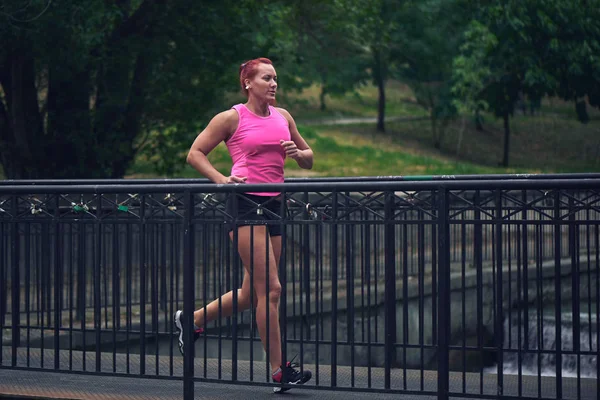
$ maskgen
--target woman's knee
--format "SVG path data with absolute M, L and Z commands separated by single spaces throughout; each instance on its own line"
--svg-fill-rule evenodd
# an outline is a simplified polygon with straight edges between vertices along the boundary
M 281 289 L 282 291 L 281 284 L 278 282 L 271 284 L 268 289 L 269 297 L 269 301 L 277 303 L 279 302 L 281 295 Z
M 249 291 L 246 291 L 242 289 L 238 289 L 238 305 L 241 310 L 245 310 L 249 308 L 251 304 L 251 300 Z

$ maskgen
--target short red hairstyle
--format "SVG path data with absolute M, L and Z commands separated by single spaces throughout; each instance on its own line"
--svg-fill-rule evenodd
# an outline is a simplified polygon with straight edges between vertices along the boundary
M 242 91 L 248 97 L 248 91 L 244 82 L 247 79 L 252 79 L 258 73 L 258 64 L 266 64 L 273 65 L 272 61 L 267 58 L 262 57 L 247 61 L 240 65 L 239 73 L 240 79 L 240 83 Z

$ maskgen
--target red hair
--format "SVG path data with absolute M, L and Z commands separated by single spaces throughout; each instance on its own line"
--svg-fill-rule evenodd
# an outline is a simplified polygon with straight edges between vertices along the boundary
M 246 63 L 241 64 L 239 69 L 240 83 L 242 91 L 248 97 L 248 91 L 244 82 L 247 79 L 251 79 L 258 73 L 258 64 L 266 64 L 273 65 L 272 61 L 267 58 L 261 57 L 244 62 Z

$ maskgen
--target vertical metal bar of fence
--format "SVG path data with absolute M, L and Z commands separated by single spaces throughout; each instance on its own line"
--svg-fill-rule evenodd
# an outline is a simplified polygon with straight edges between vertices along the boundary
M 584 343 L 587 351 L 593 351 L 592 334 L 592 318 L 593 312 L 592 303 L 593 299 L 592 294 L 592 273 L 591 244 L 590 232 L 591 228 L 590 223 L 592 221 L 590 208 L 586 209 L 586 215 L 584 219 L 585 233 L 585 256 L 587 284 L 587 318 L 588 316 L 587 323 L 588 327 L 587 334 L 587 342 L 587 347 Z
M 437 305 L 438 291 L 438 275 L 437 271 L 438 249 L 433 243 L 437 243 L 437 226 L 433 220 L 432 216 L 430 225 L 431 227 L 431 264 L 432 268 L 431 273 L 431 293 L 432 315 L 432 345 L 437 346 L 437 337 L 436 333 L 438 328 L 438 309 Z M 432 190 L 431 195 L 432 215 L 435 211 L 435 205 L 439 194 Z
M 108 308 L 109 302 L 108 279 L 109 274 L 108 269 L 109 262 L 107 254 L 110 248 L 108 239 L 110 235 L 109 227 L 102 223 L 101 224 L 100 231 L 101 235 L 105 236 L 104 242 L 106 243 L 102 250 L 100 258 L 101 258 L 101 264 L 104 266 L 102 270 L 103 284 L 102 291 L 104 298 L 103 304 L 104 318 L 104 329 L 108 329 Z
M 112 338 L 113 344 L 112 348 L 113 352 L 113 357 L 112 364 L 113 372 L 116 372 L 117 357 L 116 354 L 117 350 L 116 339 L 117 329 L 119 329 L 120 321 L 120 279 L 119 256 L 119 229 L 117 221 L 118 219 L 118 214 L 115 214 L 112 226 L 112 287 L 111 291 L 112 295 Z
M 385 317 L 384 321 L 385 327 L 385 337 L 384 341 L 385 355 L 384 364 L 385 366 L 384 389 L 391 389 L 391 368 L 396 362 L 396 297 L 395 256 L 396 252 L 395 233 L 395 221 L 394 217 L 395 205 L 395 196 L 394 192 L 389 191 L 385 193 L 384 217 L 385 223 L 384 243 L 385 273 L 385 290 L 384 301 Z
M 159 334 L 160 324 L 159 320 L 160 316 L 160 296 L 159 271 L 161 268 L 159 261 L 160 244 L 159 239 L 159 231 L 161 227 L 161 223 L 154 223 L 151 238 L 153 244 L 152 251 L 151 274 L 151 293 L 152 297 L 151 302 L 152 330 L 152 337 L 154 338 L 155 348 L 154 354 L 155 358 L 155 374 L 159 375 L 159 363 L 160 359 L 159 354 Z M 157 216 L 161 214 L 158 211 Z
M 189 191 L 185 191 L 184 198 L 183 244 L 183 290 L 184 326 L 192 327 L 194 323 L 193 319 L 194 303 L 194 286 L 195 278 L 193 260 L 194 250 L 194 227 L 192 219 L 194 210 L 193 195 Z M 185 347 L 183 365 L 183 396 L 184 400 L 194 400 L 194 363 L 195 349 L 193 343 L 193 329 L 187 329 L 183 332 Z
M 239 215 L 238 204 L 238 193 L 232 193 L 230 194 L 233 207 L 233 231 L 232 246 L 225 254 L 226 260 L 225 267 L 217 271 L 218 275 L 218 289 L 223 290 L 223 274 L 225 277 L 225 290 L 230 289 L 229 275 L 231 271 L 231 264 L 234 264 L 233 268 L 237 270 L 236 264 L 238 263 L 239 239 L 238 219 Z M 222 297 L 219 292 L 218 303 L 218 313 L 219 329 L 218 333 L 219 337 L 218 362 L 218 374 L 220 380 L 222 376 L 222 345 L 223 341 L 222 334 L 222 315 L 223 311 L 222 304 Z M 253 240 L 254 228 L 251 226 L 251 241 Z M 252 246 L 251 255 L 251 259 L 254 260 L 253 248 Z M 254 263 L 251 261 L 250 269 L 254 270 Z M 230 318 L 227 318 L 228 324 L 229 325 Z M 268 353 L 268 344 L 267 346 L 267 355 Z M 234 299 L 233 304 L 236 303 Z
M 39 367 L 43 369 L 46 353 L 45 348 L 46 344 L 44 334 L 44 307 L 43 282 L 42 273 L 43 269 L 41 264 L 43 261 L 42 253 L 43 239 L 45 237 L 41 232 L 42 225 L 40 224 L 39 229 L 33 229 L 33 247 L 36 249 L 33 263 L 35 287 L 33 303 L 35 308 L 36 319 L 36 324 L 39 331 L 40 354 Z
M 126 302 L 125 312 L 126 318 L 126 336 L 125 340 L 129 343 L 132 323 L 132 312 L 133 292 L 132 288 L 133 280 L 133 252 L 132 248 L 133 244 L 132 233 L 132 224 L 125 224 L 125 259 L 126 269 L 125 274 L 126 294 L 125 292 Z M 130 374 L 130 352 L 129 347 L 127 347 L 126 356 L 126 373 Z
M 279 206 L 279 221 L 275 222 L 280 225 L 281 239 L 281 248 L 279 265 L 277 266 L 279 273 L 281 287 L 280 312 L 279 325 L 280 323 L 281 346 L 282 364 L 286 363 L 287 357 L 287 296 L 287 249 L 286 251 L 287 235 L 286 222 L 287 222 L 285 205 L 286 193 L 284 190 L 280 195 Z M 301 354 L 300 361 L 301 368 L 303 369 L 303 354 Z
M 595 256 L 596 276 L 595 283 L 596 291 L 595 296 L 596 302 L 595 306 L 596 310 L 596 321 L 600 321 L 600 226 L 597 222 L 595 225 L 595 247 Z M 600 351 L 600 329 L 596 328 L 596 352 Z M 596 380 L 600 382 L 600 368 L 596 368 Z M 590 335 L 590 351 L 594 350 L 592 340 Z M 600 386 L 598 386 L 597 389 L 598 394 L 600 395 Z M 590 313 L 592 312 L 590 307 Z
M 372 305 L 371 298 L 371 259 L 372 255 L 371 246 L 370 224 L 368 222 L 365 226 L 365 237 L 366 239 L 364 247 L 365 260 L 364 271 L 365 281 L 362 282 L 366 285 L 366 291 L 367 329 L 367 360 L 371 360 L 372 354 L 371 331 Z M 372 388 L 372 369 L 370 361 L 367 367 L 367 387 Z M 369 214 L 365 212 L 365 219 L 369 219 Z M 364 298 L 363 300 L 363 311 L 364 309 Z M 364 343 L 364 332 L 362 339 Z
M 303 246 L 299 246 L 303 253 L 304 264 L 303 274 L 299 279 L 304 279 L 303 286 L 305 293 L 305 298 L 304 315 L 311 317 L 311 299 L 310 276 L 311 269 L 310 260 L 310 224 L 307 223 L 302 225 L 303 237 Z M 307 222 L 312 218 L 309 212 L 310 205 L 308 191 L 304 191 L 303 198 L 304 204 L 306 204 L 305 209 L 302 215 Z M 306 336 L 307 340 L 311 341 L 311 333 L 310 324 L 306 323 Z M 304 328 L 301 321 L 301 340 L 303 334 Z M 312 267 L 316 270 L 316 265 Z M 315 280 L 317 280 L 317 276 L 315 274 Z M 303 320 L 308 322 L 307 319 L 303 319 Z
M 3 352 L 4 342 L 3 338 L 4 334 L 5 321 L 8 303 L 7 295 L 8 297 L 9 288 L 8 271 L 6 267 L 8 264 L 8 257 L 6 253 L 5 227 L 4 222 L 0 219 L 0 291 L 0 366 L 2 366 L 4 362 Z M 0 208 L 0 216 L 3 216 L 4 210 Z
M 42 307 L 41 311 L 42 315 L 42 327 L 48 327 L 48 331 L 52 325 L 52 310 L 51 291 L 52 287 L 51 274 L 51 263 L 52 259 L 50 255 L 51 249 L 50 223 L 46 221 L 41 223 L 41 235 L 40 239 L 42 244 L 41 246 L 42 250 L 41 255 L 41 272 L 40 270 L 42 293 Z M 44 323 L 44 312 L 46 320 Z
M 42 221 L 40 224 L 40 231 L 39 238 L 40 250 L 37 263 L 38 271 L 37 275 L 38 279 L 37 283 L 39 288 L 38 295 L 38 311 L 41 337 L 40 340 L 41 345 L 40 348 L 41 362 L 40 367 L 44 368 L 46 356 L 45 348 L 46 344 L 46 339 L 45 334 L 49 331 L 52 324 L 51 317 L 51 303 L 49 293 L 51 288 L 50 275 L 50 256 L 45 256 L 50 254 L 50 240 L 49 225 L 47 221 Z
M 96 354 L 95 355 L 95 362 L 96 372 L 101 372 L 101 334 L 102 324 L 101 303 L 101 280 L 102 258 L 102 234 L 101 211 L 101 200 L 102 196 L 98 193 L 97 197 L 96 220 L 94 226 L 96 245 L 95 249 L 93 253 L 95 257 L 93 265 L 93 269 L 94 277 L 93 282 L 94 304 L 94 319 L 95 341 Z
M 346 341 L 350 348 L 350 353 L 351 387 L 355 387 L 355 373 L 354 366 L 355 362 L 354 355 L 354 287 L 354 279 L 353 275 L 354 269 L 354 250 L 355 245 L 353 225 L 349 223 L 345 225 L 345 239 L 346 283 L 346 312 L 347 334 Z M 350 192 L 345 192 L 345 212 L 349 219 L 354 214 L 350 208 Z
M 420 349 L 420 364 L 421 368 L 420 375 L 420 390 L 424 391 L 424 379 L 425 353 L 424 349 L 425 343 L 425 272 L 425 245 L 424 222 L 424 214 L 422 209 L 418 209 L 417 212 L 417 254 L 418 298 L 419 296 L 418 307 L 419 312 L 418 316 L 419 338 L 418 340 Z
M 217 359 L 218 365 L 218 379 L 222 379 L 222 356 L 223 350 L 222 307 L 222 297 L 220 294 L 223 288 L 223 275 L 229 274 L 231 259 L 236 257 L 236 253 L 238 250 L 238 227 L 237 223 L 238 215 L 238 211 L 237 194 L 231 193 L 230 195 L 233 206 L 232 225 L 233 232 L 232 245 L 228 247 L 223 247 L 222 253 L 225 259 L 224 268 L 215 269 L 215 276 L 213 280 L 213 298 L 217 296 L 218 306 L 218 315 L 217 319 L 218 323 L 218 355 Z M 254 230 L 251 228 L 251 242 L 252 244 Z M 251 244 L 251 259 L 255 259 L 252 252 L 253 248 Z M 252 264 L 248 267 L 253 271 L 253 266 Z M 228 287 L 226 283 L 224 287 Z
M 266 317 L 266 343 L 267 355 L 265 361 L 265 369 L 266 381 L 269 382 L 269 377 L 271 374 L 271 369 L 270 365 L 271 355 L 270 351 L 271 347 L 270 326 L 272 316 L 270 313 L 270 278 L 269 280 L 270 272 L 270 268 L 278 268 L 278 265 L 272 266 L 270 261 L 269 233 L 267 225 L 264 230 L 265 255 L 266 265 L 265 281 L 266 293 L 265 299 Z M 254 268 L 254 262 L 252 262 L 252 268 Z
M 536 341 L 535 345 L 537 370 L 537 390 L 539 397 L 541 397 L 542 389 L 541 364 L 542 360 L 542 351 L 544 350 L 543 333 L 544 319 L 543 296 L 543 277 L 542 262 L 545 246 L 543 233 L 544 233 L 542 222 L 542 213 L 538 213 L 538 217 L 537 221 L 541 223 L 535 226 L 535 236 L 534 240 L 535 246 L 535 258 L 536 262 L 535 267 L 536 281 L 535 294 L 536 320 Z
M 556 398 L 560 399 L 563 397 L 562 388 L 562 339 L 561 332 L 562 328 L 561 319 L 561 305 L 562 301 L 561 290 L 561 234 L 561 223 L 560 212 L 561 214 L 560 200 L 561 190 L 555 190 L 554 195 L 554 228 L 555 262 L 554 278 L 555 286 L 555 335 L 556 345 L 555 350 L 556 364 Z M 538 370 L 538 375 L 542 372 Z
M 483 222 L 481 216 L 480 191 L 476 190 L 473 199 L 474 215 L 473 252 L 474 262 L 474 266 L 476 270 L 476 282 L 477 286 L 476 290 L 477 326 L 477 347 L 482 359 L 484 358 L 483 320 L 483 236 Z M 479 393 L 483 394 L 483 368 L 482 368 L 479 375 Z
M 234 256 L 232 261 L 231 278 L 230 285 L 227 281 L 227 288 L 231 288 L 232 292 L 232 304 L 231 327 L 231 331 L 232 339 L 231 343 L 232 349 L 232 357 L 231 361 L 232 365 L 231 377 L 232 381 L 237 381 L 238 359 L 238 339 L 237 341 L 238 331 L 237 327 L 238 321 L 238 279 L 240 268 L 243 268 L 242 265 L 241 257 L 236 256 L 239 247 L 239 235 L 236 235 L 237 239 L 235 240 L 235 244 L 233 252 Z M 254 268 L 254 262 L 252 258 L 251 268 Z M 268 225 L 265 229 L 268 233 Z M 268 254 L 266 259 L 268 264 Z
M 298 227 L 302 236 L 302 245 L 297 247 L 302 251 L 301 260 L 299 264 L 301 267 L 299 279 L 300 281 L 300 298 L 299 305 L 301 318 L 300 321 L 300 345 L 301 365 L 304 366 L 305 336 L 307 341 L 311 339 L 309 318 L 310 318 L 311 307 L 310 274 L 311 267 L 310 262 L 310 223 L 304 223 Z M 304 209 L 301 215 L 305 222 L 310 221 L 311 217 L 309 210 L 310 206 L 309 201 L 308 191 L 303 192 L 303 201 L 305 205 Z M 302 293 L 304 290 L 304 305 L 302 302 Z M 295 301 L 293 310 L 295 310 Z
M 31 283 L 31 271 L 32 267 L 31 256 L 31 250 L 25 252 L 24 256 L 25 282 L 24 290 L 26 317 L 26 361 L 28 368 L 30 365 L 30 346 L 31 320 L 31 289 L 30 291 Z M 31 249 L 31 224 L 25 224 L 24 229 L 24 243 L 25 249 Z
M 518 213 L 515 213 L 515 218 L 516 238 L 515 240 L 516 248 L 515 252 L 517 267 L 516 277 L 517 281 L 517 304 L 524 304 L 522 298 L 522 292 L 524 284 L 522 280 L 523 274 L 522 269 L 527 267 L 527 264 L 523 264 L 522 253 L 522 243 L 521 238 L 523 229 L 523 225 L 519 221 L 519 217 Z M 522 397 L 523 382 L 522 375 L 523 353 L 523 340 L 522 331 L 523 323 L 521 305 L 517 310 L 517 359 L 517 386 L 517 395 Z
M 174 376 L 174 343 L 175 339 L 174 330 L 174 321 L 169 318 L 169 316 L 173 316 L 178 303 L 176 299 L 177 276 L 176 272 L 178 264 L 175 260 L 179 250 L 175 240 L 176 232 L 176 222 L 172 222 L 168 225 L 170 234 L 168 239 L 170 252 L 169 255 L 169 287 L 168 291 L 170 299 L 168 306 L 168 310 L 165 308 L 165 324 L 169 324 L 164 328 L 169 335 L 169 350 L 168 354 L 169 364 L 169 376 Z
M 522 304 L 527 305 L 523 307 L 523 331 L 522 335 L 523 339 L 523 348 L 520 354 L 527 354 L 529 351 L 529 273 L 528 237 L 528 210 L 526 206 L 527 202 L 527 191 L 523 189 L 521 197 L 522 204 L 524 205 L 521 216 L 522 226 L 522 255 L 523 275 L 522 279 L 523 283 L 523 291 Z M 518 395 L 522 395 L 522 374 L 521 357 L 519 360 L 519 388 Z
M 160 261 L 159 265 L 160 277 L 160 310 L 165 313 L 165 322 L 167 319 L 167 305 L 168 297 L 167 282 L 168 284 L 167 275 L 167 237 L 168 225 L 166 221 L 162 223 L 159 223 L 160 231 L 160 243 L 157 247 L 160 251 Z M 165 215 L 166 211 L 163 211 L 163 215 L 165 219 L 174 217 L 173 215 L 166 217 Z
M 208 356 L 208 341 L 206 337 L 207 317 L 206 308 L 207 302 L 208 286 L 210 271 L 210 263 L 209 259 L 210 245 L 208 231 L 206 234 L 202 235 L 202 272 L 201 276 L 202 284 L 202 306 L 205 310 L 203 317 L 202 326 L 204 327 L 203 354 L 204 364 L 203 371 L 203 377 L 207 378 L 208 364 L 207 360 Z M 215 227 L 214 223 L 211 227 L 211 237 L 214 238 L 219 238 L 215 233 Z M 215 245 L 213 250 L 216 251 Z M 216 256 L 212 258 L 216 260 Z
M 408 252 L 408 224 L 404 223 L 401 227 L 401 235 L 402 239 L 401 243 L 402 291 L 402 347 L 403 345 L 402 358 L 403 372 L 402 387 L 405 391 L 407 388 L 407 355 L 410 344 L 409 327 L 409 305 L 410 301 L 409 296 L 409 285 Z M 407 213 L 404 214 L 406 217 Z
M 338 191 L 332 191 L 332 216 L 333 222 L 331 226 L 331 279 L 332 283 L 331 300 L 331 362 L 331 387 L 337 387 L 337 307 L 338 285 Z
M 324 224 L 323 222 L 315 226 L 314 246 L 315 250 L 315 305 L 315 318 L 314 316 L 315 326 L 315 385 L 319 386 L 319 358 L 320 352 L 319 337 L 322 341 L 324 337 L 322 332 L 323 324 L 322 325 L 323 315 L 321 311 L 323 308 L 323 298 L 324 294 L 322 290 L 322 285 L 324 273 L 323 265 L 324 251 L 325 247 L 323 237 Z M 306 329 L 310 332 L 310 326 Z M 322 220 L 326 220 L 324 216 Z
M 158 244 L 156 240 L 158 232 L 158 226 L 156 223 L 148 224 L 148 248 L 149 284 L 148 289 L 149 295 L 150 317 L 150 348 L 148 352 L 150 354 L 152 351 L 152 338 L 155 338 L 158 332 L 158 297 L 159 293 L 157 289 L 157 271 L 158 267 L 157 260 L 157 254 Z M 152 203 L 150 203 L 148 212 L 150 221 L 154 222 L 152 216 L 160 214 L 159 207 L 154 207 Z M 158 352 L 157 354 L 158 347 L 157 345 L 154 353 L 155 361 L 157 361 Z
M 147 229 L 146 222 L 146 194 L 142 194 L 140 200 L 139 242 L 139 280 L 140 284 L 139 291 L 139 313 L 140 317 L 139 328 L 140 350 L 140 367 L 139 371 L 140 375 L 145 375 L 146 359 L 146 314 L 145 310 L 146 306 L 146 296 L 147 292 L 146 283 L 146 272 L 148 261 L 147 263 L 146 250 L 146 233 Z
M 18 197 L 15 195 L 12 196 L 12 209 L 13 217 L 11 227 L 12 229 L 11 254 L 12 269 L 11 273 L 12 289 L 11 309 L 12 317 L 11 325 L 12 329 L 12 345 L 11 364 L 13 367 L 17 366 L 17 349 L 20 345 L 19 341 L 20 335 L 20 318 L 19 309 L 20 303 L 19 299 L 21 290 L 19 265 L 20 253 L 19 244 L 20 242 L 18 218 Z
M 251 302 L 250 333 L 250 378 L 249 376 L 250 381 L 254 381 L 254 349 L 255 337 L 257 330 L 257 326 L 255 314 L 256 308 L 254 305 L 254 300 Z M 254 273 L 254 269 L 250 267 L 249 271 L 250 287 L 250 300 L 255 298 Z M 254 247 L 254 237 L 252 234 L 250 237 L 250 243 L 251 259 L 255 258 L 254 257 L 253 249 Z M 260 334 L 259 337 L 260 340 Z
M 113 258 L 113 304 L 115 304 L 114 311 L 115 315 L 113 319 L 113 327 L 115 332 L 120 329 L 121 292 L 120 288 L 121 276 L 120 259 L 121 261 L 120 234 L 120 227 L 118 223 L 118 216 L 121 211 L 117 207 L 113 225 L 113 248 L 112 252 Z M 117 205 L 118 201 L 116 201 Z
M 438 369 L 437 396 L 438 400 L 448 400 L 449 396 L 449 340 L 451 313 L 450 300 L 450 238 L 449 209 L 449 195 L 448 191 L 445 187 L 440 186 L 437 198 L 438 202 L 437 224 L 439 237 L 438 244 L 438 272 L 439 276 L 438 281 L 438 333 Z
M 77 282 L 77 307 L 76 318 L 79 322 L 80 326 L 82 342 L 82 367 L 85 372 L 86 368 L 86 363 L 87 359 L 86 354 L 86 328 L 85 324 L 86 294 L 86 253 L 86 225 L 84 221 L 77 223 L 78 229 L 78 239 Z
M 461 255 L 460 254 L 461 276 L 461 330 L 463 332 L 467 332 L 467 325 L 466 318 L 467 310 L 466 302 L 467 304 L 466 295 L 467 290 L 466 283 L 466 244 L 467 238 L 465 218 L 465 213 L 463 213 L 461 217 L 460 226 L 460 233 Z M 462 338 L 461 350 L 462 376 L 462 393 L 467 393 L 467 371 L 466 373 L 467 366 L 467 338 L 465 333 Z
M 581 399 L 581 373 L 580 340 L 580 279 L 579 256 L 579 247 L 578 243 L 579 231 L 576 219 L 576 215 L 573 195 L 576 193 L 572 193 L 569 199 L 568 205 L 569 219 L 568 231 L 569 251 L 571 258 L 572 309 L 572 336 L 573 340 L 572 349 L 574 353 L 576 371 L 577 389 L 577 398 Z
M 56 194 L 54 205 L 54 214 L 53 223 L 55 251 L 54 252 L 54 264 L 55 269 L 54 276 L 54 370 L 60 370 L 60 355 L 59 351 L 60 343 L 60 335 L 62 302 L 61 301 L 63 294 L 62 285 L 61 283 L 63 275 L 63 264 L 61 255 L 63 250 L 61 237 L 59 219 L 60 215 L 59 208 L 59 196 Z
M 503 372 L 504 363 L 503 336 L 503 257 L 502 247 L 503 233 L 503 220 L 502 197 L 502 191 L 498 188 L 495 192 L 495 210 L 494 214 L 495 234 L 494 238 L 495 240 L 496 274 L 495 308 L 494 333 L 495 339 L 497 366 L 497 396 L 503 396 L 504 385 Z
M 302 316 L 304 315 L 304 306 L 302 297 L 304 294 L 304 274 L 302 273 L 304 268 L 304 259 L 302 256 L 302 252 L 296 249 L 297 243 L 295 238 L 303 238 L 302 233 L 304 231 L 305 225 L 299 225 L 297 226 L 291 225 L 291 233 L 288 237 L 286 245 L 290 246 L 291 254 L 299 254 L 301 257 L 292 256 L 290 260 L 290 264 L 287 268 L 291 271 L 291 308 L 293 317 L 291 338 L 292 336 L 295 341 L 298 335 L 297 332 L 299 324 L 300 336 L 300 348 L 301 360 L 303 359 L 304 343 L 304 337 L 303 330 L 304 328 Z M 300 322 L 295 316 L 300 315 Z M 296 312 L 298 304 L 299 308 L 299 314 Z M 296 271 L 298 271 L 298 279 L 296 279 Z M 296 236 L 296 231 L 299 230 L 298 236 Z
M 68 324 L 69 340 L 69 364 L 68 369 L 73 370 L 73 330 L 74 326 L 73 321 L 74 298 L 74 288 L 75 284 L 74 275 L 73 260 L 75 252 L 74 251 L 74 223 L 68 223 L 68 230 L 69 234 L 68 239 L 68 277 L 68 288 L 69 320 Z

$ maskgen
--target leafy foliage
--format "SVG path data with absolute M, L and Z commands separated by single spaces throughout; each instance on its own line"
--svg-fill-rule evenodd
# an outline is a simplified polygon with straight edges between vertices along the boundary
M 189 0 L 175 2 L 155 1 L 108 1 L 94 0 L 83 3 L 57 0 L 35 19 L 18 18 L 23 23 L 6 25 L 0 32 L 2 43 L 10 43 L 0 52 L 0 83 L 5 96 L 0 108 L 0 154 L 6 175 L 11 178 L 76 177 L 121 177 L 143 143 L 143 134 L 154 134 L 153 150 L 163 161 L 156 166 L 165 171 L 173 171 L 175 163 L 181 163 L 176 146 L 164 146 L 165 143 L 189 143 L 207 116 L 220 104 L 226 91 L 235 88 L 237 64 L 267 48 L 252 40 L 256 24 L 248 16 L 263 9 L 254 2 L 207 2 L 202 4 Z
M 410 86 L 416 101 L 428 114 L 435 147 L 441 148 L 446 126 L 458 116 L 489 110 L 503 119 L 505 134 L 503 164 L 508 165 L 510 119 L 517 105 L 527 101 L 536 105 L 546 96 L 559 97 L 573 103 L 580 122 L 590 121 L 586 107 L 600 107 L 600 0 L 495 0 L 491 1 L 441 0 L 308 0 L 300 2 L 250 0 L 212 1 L 91 0 L 83 2 L 60 0 L 15 0 L 0 2 L 0 163 L 8 178 L 48 178 L 121 177 L 141 151 L 160 174 L 173 175 L 183 167 L 185 152 L 196 134 L 207 124 L 208 118 L 237 100 L 239 63 L 263 55 L 275 61 L 282 89 L 299 90 L 319 85 L 321 109 L 326 110 L 328 97 L 356 90 L 371 79 L 378 89 L 377 130 L 385 131 L 386 85 L 391 78 Z
M 459 97 L 455 102 L 460 109 L 477 110 L 488 105 L 495 115 L 504 119 L 505 139 L 502 165 L 508 166 L 510 129 L 509 120 L 514 111 L 516 104 L 525 98 L 538 105 L 544 96 L 558 96 L 564 99 L 578 101 L 578 111 L 585 110 L 585 101 L 597 107 L 600 81 L 600 63 L 597 56 L 600 44 L 600 28 L 597 22 L 600 15 L 600 9 L 597 1 L 578 0 L 567 2 L 556 0 L 537 1 L 497 0 L 475 8 L 473 20 L 464 34 L 465 40 L 458 55 L 454 61 L 454 83 L 453 92 Z

